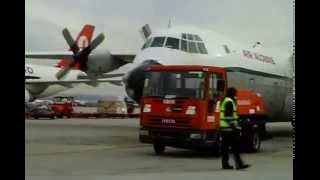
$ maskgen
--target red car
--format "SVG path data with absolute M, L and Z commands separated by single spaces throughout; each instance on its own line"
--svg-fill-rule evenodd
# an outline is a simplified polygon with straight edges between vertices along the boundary
M 68 97 L 58 96 L 54 98 L 54 102 L 51 106 L 52 109 L 55 113 L 57 117 L 62 118 L 65 116 L 68 118 L 70 118 L 72 116 L 73 110 L 73 97 Z

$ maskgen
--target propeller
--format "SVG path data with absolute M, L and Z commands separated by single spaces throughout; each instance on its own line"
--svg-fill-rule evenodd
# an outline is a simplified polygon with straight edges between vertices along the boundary
M 68 29 L 66 28 L 64 29 L 63 29 L 62 33 L 67 43 L 74 54 L 76 54 L 79 50 L 79 48 L 73 39 Z
M 56 75 L 57 79 L 62 79 L 65 75 L 69 73 L 72 68 L 78 63 L 84 64 L 83 63 L 87 62 L 88 58 L 88 57 L 92 51 L 96 48 L 103 42 L 105 38 L 104 34 L 100 34 L 85 48 L 81 50 L 80 49 L 75 42 L 67 28 L 64 28 L 62 32 L 63 36 L 70 48 L 73 53 L 73 58 L 69 61 L 72 62 L 65 67 L 60 70 Z M 87 67 L 85 65 L 84 69 L 85 71 Z

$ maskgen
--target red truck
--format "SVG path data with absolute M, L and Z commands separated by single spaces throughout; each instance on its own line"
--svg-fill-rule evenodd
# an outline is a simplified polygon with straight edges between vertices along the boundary
M 74 101 L 73 97 L 65 96 L 57 96 L 55 97 L 54 98 L 54 102 L 51 106 L 52 109 L 55 113 L 58 118 L 63 118 L 65 115 L 68 119 L 69 118 L 72 116 L 73 110 L 73 105 Z
M 140 142 L 145 143 L 153 144 L 154 150 L 156 154 L 162 154 L 165 150 L 166 146 L 199 150 L 208 150 L 212 152 L 219 153 L 221 141 L 219 133 L 219 115 L 220 111 L 219 104 L 221 100 L 225 95 L 228 87 L 227 76 L 227 72 L 224 68 L 208 66 L 184 65 L 171 65 L 165 66 L 159 65 L 155 65 L 146 69 L 147 75 L 145 79 L 141 106 L 140 125 L 139 138 Z M 254 152 L 259 151 L 261 142 L 260 135 L 265 126 L 266 114 L 263 99 L 258 93 L 250 90 L 238 89 L 237 102 L 241 128 L 241 144 L 243 149 L 247 151 Z

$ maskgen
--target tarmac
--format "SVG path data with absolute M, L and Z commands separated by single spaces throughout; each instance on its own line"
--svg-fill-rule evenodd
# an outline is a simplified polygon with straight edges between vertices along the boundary
M 86 180 L 90 179 L 97 180 L 107 179 L 116 180 L 129 179 L 133 180 L 150 179 L 156 180 L 171 179 L 179 179 L 183 180 L 190 179 L 222 179 L 227 180 L 231 179 L 244 180 L 254 179 L 255 180 L 289 180 L 293 179 L 292 147 L 293 143 L 292 135 L 293 131 L 290 123 L 271 123 L 267 125 L 268 132 L 272 135 L 271 139 L 262 142 L 261 152 L 257 153 L 242 154 L 242 157 L 245 162 L 252 165 L 249 169 L 237 171 L 238 170 L 221 170 L 221 157 L 215 157 L 204 153 L 181 149 L 167 148 L 164 155 L 158 156 L 154 154 L 152 146 L 147 144 L 142 144 L 138 140 L 139 119 L 62 119 L 48 120 L 43 119 L 39 120 L 25 120 L 25 127 L 26 135 L 25 167 L 26 179 L 30 180 L 61 179 L 71 180 L 75 179 L 80 180 Z M 233 158 L 229 159 L 233 165 Z

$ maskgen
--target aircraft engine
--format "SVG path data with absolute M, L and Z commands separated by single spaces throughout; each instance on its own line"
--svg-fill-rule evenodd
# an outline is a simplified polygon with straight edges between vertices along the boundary
M 83 71 L 85 71 L 89 74 L 101 75 L 101 74 L 115 70 L 124 65 L 128 63 L 129 62 L 126 62 L 121 59 L 117 59 L 117 58 L 112 56 L 110 52 L 105 50 L 95 50 L 89 55 L 88 60 L 86 63 L 81 65 Z
M 56 75 L 57 79 L 62 79 L 65 75 L 69 73 L 71 69 L 77 65 L 79 62 L 80 66 L 80 69 L 84 71 L 88 68 L 86 65 L 93 50 L 94 50 L 103 42 L 105 37 L 104 36 L 103 34 L 99 34 L 88 46 L 82 49 L 77 46 L 68 29 L 66 27 L 62 32 L 65 39 L 73 53 L 73 57 L 70 59 L 70 63 L 65 67 L 62 68 Z
M 123 78 L 123 81 L 125 85 L 125 88 L 127 95 L 138 103 L 140 103 L 140 100 L 142 96 L 143 86 L 144 86 L 145 72 L 144 70 L 148 67 L 152 65 L 157 65 L 161 64 L 154 60 L 145 60 L 145 61 L 135 68 L 127 73 Z

